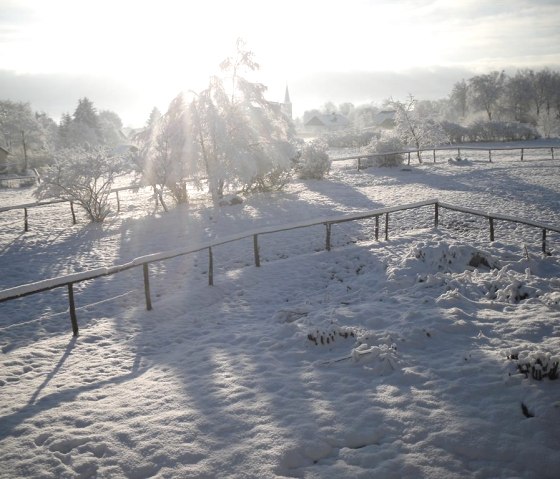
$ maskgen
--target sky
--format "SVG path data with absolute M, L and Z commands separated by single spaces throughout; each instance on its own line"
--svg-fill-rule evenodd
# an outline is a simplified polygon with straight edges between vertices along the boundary
M 560 61 L 560 2 L 556 0 L 514 0 L 490 2 L 486 0 L 350 0 L 345 2 L 328 0 L 271 1 L 247 0 L 208 0 L 195 2 L 126 0 L 0 0 L 0 100 L 29 101 L 34 109 L 45 111 L 56 119 L 63 113 L 74 111 L 78 98 L 88 96 L 99 110 L 108 109 L 117 112 L 128 126 L 142 126 L 154 105 L 164 112 L 176 93 L 185 90 L 203 90 L 210 76 L 219 72 L 218 64 L 233 52 L 236 39 L 243 38 L 261 66 L 258 79 L 267 86 L 269 100 L 281 101 L 288 85 L 296 117 L 327 102 L 379 103 L 389 97 L 399 98 L 411 94 L 423 99 L 445 98 L 456 81 L 493 70 L 515 71 L 519 68 L 558 68 Z

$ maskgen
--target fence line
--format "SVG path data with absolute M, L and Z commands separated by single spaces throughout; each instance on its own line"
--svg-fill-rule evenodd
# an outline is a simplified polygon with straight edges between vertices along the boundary
M 550 150 L 553 161 L 554 159 L 554 149 L 560 146 L 543 146 L 491 147 L 462 146 L 458 145 L 454 146 L 449 146 L 435 147 L 431 147 L 416 149 L 399 150 L 381 153 L 370 153 L 359 155 L 354 155 L 332 159 L 332 161 L 340 161 L 357 160 L 357 169 L 360 170 L 368 167 L 361 162 L 364 160 L 371 160 L 377 157 L 385 157 L 398 154 L 407 155 L 409 165 L 411 160 L 411 154 L 416 153 L 416 154 L 429 151 L 433 152 L 433 163 L 436 163 L 436 152 L 441 151 L 456 151 L 459 158 L 462 150 L 483 151 L 488 151 L 488 161 L 492 163 L 492 151 L 507 151 L 520 150 L 520 159 L 524 162 L 525 150 Z
M 149 264 L 207 250 L 208 254 L 208 286 L 214 286 L 214 271 L 213 248 L 249 238 L 253 239 L 254 261 L 256 268 L 261 266 L 258 239 L 259 235 L 270 234 L 321 225 L 326 227 L 325 246 L 326 251 L 331 251 L 332 225 L 352 221 L 371 218 L 375 218 L 375 239 L 379 241 L 379 217 L 385 217 L 385 227 L 384 236 L 387 241 L 389 237 L 389 217 L 391 213 L 431 206 L 434 206 L 434 227 L 439 227 L 439 212 L 441 208 L 486 218 L 489 222 L 490 236 L 490 242 L 495 240 L 494 221 L 498 220 L 516 223 L 537 228 L 542 230 L 542 250 L 546 255 L 547 237 L 547 231 L 560 233 L 560 228 L 526 219 L 497 214 L 489 213 L 441 202 L 437 198 L 424 201 L 358 213 L 317 219 L 290 224 L 282 227 L 268 227 L 225 237 L 221 239 L 174 250 L 156 253 L 139 257 L 127 263 L 59 277 L 22 285 L 0 291 L 0 303 L 65 286 L 68 292 L 69 310 L 73 334 L 77 336 L 79 331 L 74 296 L 73 285 L 80 282 L 114 274 L 141 266 L 143 271 L 145 301 L 147 310 L 151 310 L 152 306 L 149 279 Z

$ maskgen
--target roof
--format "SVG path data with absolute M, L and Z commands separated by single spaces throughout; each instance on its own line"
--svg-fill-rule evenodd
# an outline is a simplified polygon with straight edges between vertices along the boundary
M 307 126 L 321 126 L 328 127 L 343 126 L 348 124 L 349 120 L 345 116 L 335 113 L 329 114 L 323 114 L 315 115 L 304 124 Z

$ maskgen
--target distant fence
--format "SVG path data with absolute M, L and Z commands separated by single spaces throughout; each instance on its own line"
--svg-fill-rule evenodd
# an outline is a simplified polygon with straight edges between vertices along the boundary
M 547 231 L 560 233 L 560 228 L 524 219 L 479 211 L 440 202 L 437 198 L 424 201 L 360 213 L 312 220 L 286 225 L 280 228 L 274 227 L 265 228 L 230 236 L 214 241 L 185 248 L 148 255 L 137 258 L 125 264 L 102 268 L 22 285 L 0 291 L 0 302 L 8 301 L 61 287 L 66 287 L 68 292 L 69 311 L 74 336 L 79 333 L 74 296 L 73 285 L 80 282 L 114 274 L 138 267 L 142 267 L 143 273 L 145 302 L 147 310 L 152 310 L 149 274 L 149 264 L 204 251 L 208 251 L 208 283 L 211 287 L 214 283 L 214 269 L 213 248 L 234 242 L 250 238 L 253 243 L 254 265 L 260 267 L 260 254 L 258 240 L 260 235 L 270 234 L 321 225 L 325 225 L 325 249 L 330 252 L 331 246 L 332 225 L 341 223 L 371 218 L 375 219 L 374 237 L 379 241 L 380 227 L 380 218 L 384 218 L 384 239 L 389 240 L 389 219 L 391 213 L 407 210 L 428 207 L 434 207 L 434 227 L 438 227 L 441 208 L 486 218 L 489 225 L 489 240 L 494 242 L 495 234 L 494 226 L 496 221 L 503 221 L 516 223 L 540 229 L 542 233 L 542 252 L 547 254 Z
M 69 203 L 73 226 L 77 223 L 73 200 L 58 199 L 56 200 L 44 201 L 10 206 L 4 207 L 0 207 L 0 213 L 15 210 L 23 210 L 23 217 L 24 231 L 29 232 L 29 209 L 64 203 Z M 120 212 L 120 201 L 119 192 L 127 190 L 138 190 L 140 186 L 126 186 L 124 187 L 116 188 L 111 190 L 110 193 L 115 193 L 117 202 L 117 212 Z
M 333 159 L 332 161 L 340 161 L 357 160 L 357 169 L 360 170 L 371 166 L 368 162 L 375 158 L 381 158 L 396 154 L 407 155 L 409 166 L 411 161 L 411 154 L 416 154 L 426 152 L 432 152 L 433 162 L 436 163 L 436 152 L 447 151 L 457 151 L 457 156 L 461 157 L 461 151 L 484 151 L 488 152 L 488 161 L 492 163 L 492 151 L 520 151 L 520 160 L 524 162 L 526 150 L 549 150 L 554 161 L 554 149 L 559 147 L 552 146 L 496 147 L 471 147 L 458 145 L 454 146 L 449 146 L 442 147 L 434 147 L 418 149 L 395 151 L 380 153 L 371 153 L 359 155 L 355 155 Z

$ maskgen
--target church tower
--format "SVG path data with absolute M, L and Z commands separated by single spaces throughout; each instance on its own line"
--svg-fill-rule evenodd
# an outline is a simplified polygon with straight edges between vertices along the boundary
M 290 98 L 288 87 L 286 84 L 285 96 L 284 101 L 282 105 L 282 111 L 288 118 L 292 119 L 292 104 Z

